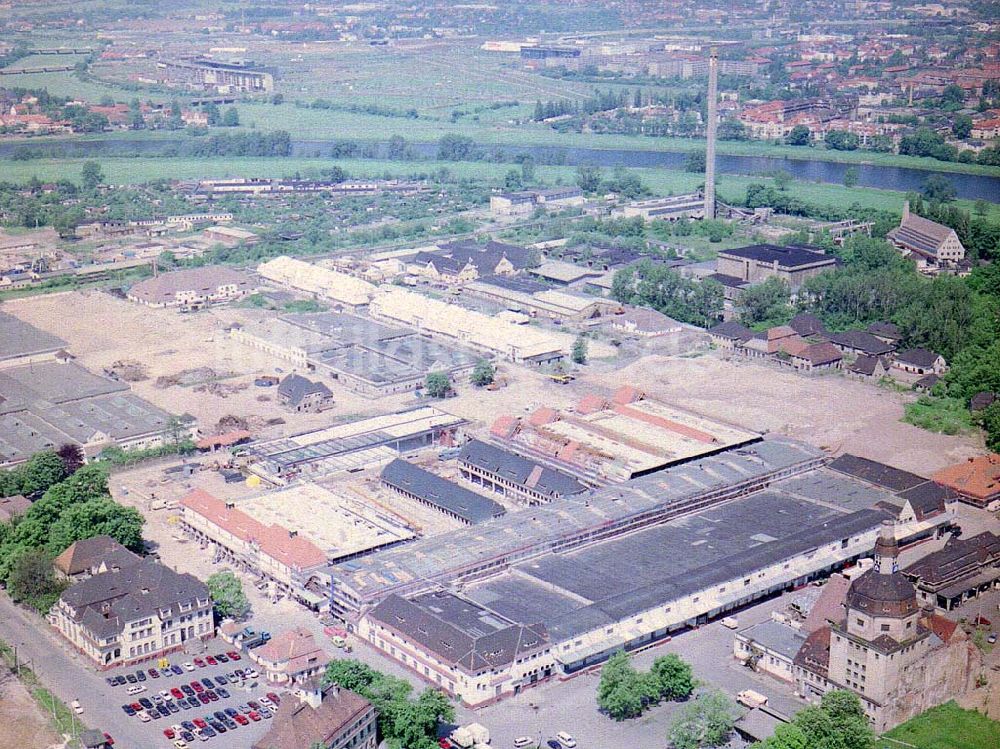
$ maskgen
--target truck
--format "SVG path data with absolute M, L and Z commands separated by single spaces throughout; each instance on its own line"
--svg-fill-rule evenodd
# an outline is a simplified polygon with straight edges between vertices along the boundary
M 271 639 L 270 633 L 266 631 L 262 631 L 251 637 L 243 639 L 240 643 L 240 647 L 245 651 L 249 651 L 266 643 Z
M 451 733 L 450 738 L 452 742 L 463 749 L 470 749 L 474 747 L 489 745 L 490 739 L 490 734 L 488 729 L 484 726 L 478 723 L 472 723 L 465 726 L 461 726 L 457 728 Z
M 764 695 L 751 689 L 747 689 L 737 693 L 737 702 L 751 708 L 756 708 L 761 707 L 767 704 L 768 698 Z

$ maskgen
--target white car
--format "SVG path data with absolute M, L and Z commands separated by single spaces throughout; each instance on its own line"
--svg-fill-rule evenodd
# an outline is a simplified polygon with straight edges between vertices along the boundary
M 146 691 L 146 687 L 141 684 L 136 684 L 134 685 L 130 685 L 126 690 L 128 695 L 134 695 L 139 694 Z
M 182 664 L 182 666 L 186 671 L 191 672 L 195 671 L 195 666 L 190 662 L 186 662 Z
M 178 739 L 173 742 L 173 746 L 177 749 L 186 749 L 188 745 L 183 739 Z
M 142 723 L 150 722 L 151 718 L 148 713 L 144 710 L 135 713 Z
M 73 709 L 76 714 L 82 714 L 84 711 L 83 707 L 77 699 L 74 699 L 70 704 L 71 708 Z
M 195 735 L 200 741 L 205 742 L 209 740 L 209 737 L 203 732 L 200 730 L 195 732 Z
M 165 700 L 173 698 L 169 691 L 165 690 L 160 690 L 159 695 L 161 697 Z
M 532 737 L 526 736 L 516 737 L 512 745 L 517 749 L 521 749 L 532 745 L 536 743 Z
M 175 724 L 171 726 L 171 730 L 177 735 L 178 735 L 184 730 L 185 730 L 182 726 L 178 724 Z
M 562 731 L 557 733 L 555 737 L 560 744 L 567 749 L 572 749 L 577 746 L 577 742 L 571 735 L 564 731 Z
M 250 679 L 255 679 L 259 677 L 258 673 L 254 668 L 250 668 L 244 671 L 244 677 Z

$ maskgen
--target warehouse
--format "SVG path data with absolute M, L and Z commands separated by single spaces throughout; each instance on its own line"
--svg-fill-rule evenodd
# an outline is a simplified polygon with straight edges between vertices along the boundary
M 492 301 L 512 310 L 523 312 L 533 317 L 539 316 L 559 320 L 581 321 L 619 312 L 622 306 L 613 300 L 593 296 L 576 294 L 552 289 L 538 282 L 514 277 L 493 276 L 465 284 L 462 290 L 471 295 Z
M 392 593 L 406 595 L 428 590 L 429 586 L 468 579 L 502 571 L 514 563 L 534 558 L 557 548 L 568 548 L 612 537 L 674 517 L 679 514 L 746 494 L 779 478 L 793 476 L 821 466 L 825 459 L 821 452 L 802 443 L 782 438 L 772 438 L 748 447 L 696 460 L 595 492 L 587 492 L 530 508 L 530 512 L 512 513 L 468 529 L 460 529 L 444 537 L 426 537 L 403 549 L 391 550 L 370 559 L 333 567 L 333 606 L 345 614 L 354 614 Z
M 58 337 L 41 330 L 7 313 L 0 311 L 0 367 L 23 365 L 44 361 L 52 361 L 57 353 L 66 347 L 67 343 Z
M 471 440 L 463 446 L 459 458 L 462 476 L 469 481 L 522 504 L 535 505 L 585 492 L 588 488 L 573 476 L 517 454 L 478 440 Z
M 179 429 L 181 438 L 187 436 L 188 427 L 177 426 L 169 414 L 131 393 L 128 385 L 98 376 L 73 363 L 52 360 L 0 370 L 0 466 L 6 467 L 26 460 L 35 452 L 56 448 L 65 443 L 78 444 L 87 458 L 96 456 L 105 448 L 116 445 L 124 449 L 141 449 L 157 446 Z
M 585 396 L 572 411 L 559 411 L 542 406 L 525 419 L 502 415 L 494 424 L 493 437 L 517 450 L 543 456 L 556 466 L 574 472 L 582 472 L 595 483 L 627 480 L 687 460 L 759 441 L 759 434 L 698 415 L 647 397 L 635 388 L 623 386 L 609 399 L 594 395 Z
M 676 221 L 682 219 L 700 219 L 704 217 L 704 196 L 699 193 L 688 194 L 633 202 L 626 205 L 623 210 L 623 217 L 642 217 L 645 221 L 660 220 Z
M 380 477 L 383 485 L 402 495 L 431 507 L 467 525 L 473 525 L 505 514 L 503 506 L 486 497 L 401 459 L 395 459 L 384 468 Z
M 540 365 L 559 361 L 570 352 L 575 338 L 571 335 L 547 331 L 534 327 L 522 326 L 399 288 L 393 288 L 381 292 L 371 301 L 370 311 L 374 316 L 394 320 L 475 348 L 517 363 Z
M 472 352 L 433 341 L 408 328 L 386 326 L 370 319 L 344 313 L 290 314 L 279 318 L 267 318 L 232 327 L 230 334 L 234 340 L 283 359 L 302 369 L 324 375 L 361 395 L 375 397 L 417 389 L 423 385 L 426 375 L 433 371 L 444 372 L 454 377 L 470 372 L 478 359 Z
M 315 479 L 384 464 L 403 454 L 436 444 L 453 444 L 456 432 L 466 421 L 429 406 L 391 414 L 360 419 L 305 433 L 254 444 L 241 450 L 240 454 L 250 472 L 271 484 L 281 486 L 301 478 Z
M 683 628 L 696 626 L 764 597 L 805 584 L 868 554 L 884 519 L 894 519 L 897 535 L 907 539 L 918 525 L 897 520 L 901 501 L 891 493 L 822 467 L 822 460 L 809 460 L 810 449 L 787 440 L 773 440 L 674 467 L 592 495 L 585 500 L 571 497 L 543 508 L 489 522 L 471 531 L 457 531 L 447 539 L 449 557 L 429 539 L 376 558 L 390 579 L 361 576 L 361 566 L 348 564 L 334 570 L 334 582 L 377 583 L 393 611 L 401 598 L 423 608 L 427 590 L 450 594 L 464 603 L 440 607 L 437 616 L 461 629 L 464 610 L 486 609 L 501 621 L 524 625 L 548 635 L 549 649 L 535 664 L 541 672 L 569 674 L 600 663 L 616 650 L 643 647 Z M 386 631 L 400 626 L 385 616 L 384 604 L 363 611 L 357 626 L 360 634 L 410 667 L 434 652 L 434 644 L 415 637 L 395 653 L 386 646 Z M 493 672 L 489 700 L 514 693 L 527 682 L 515 668 Z M 629 534 L 616 522 L 591 523 L 589 533 L 568 532 L 568 520 L 615 511 L 632 521 Z M 530 547 L 540 531 L 549 539 L 545 552 Z M 468 697 L 455 690 L 466 701 L 475 705 L 484 695 Z
M 267 280 L 277 284 L 313 294 L 322 299 L 331 301 L 343 310 L 360 310 L 368 304 L 376 287 L 365 281 L 346 274 L 285 256 L 280 256 L 258 266 L 257 271 L 259 275 Z

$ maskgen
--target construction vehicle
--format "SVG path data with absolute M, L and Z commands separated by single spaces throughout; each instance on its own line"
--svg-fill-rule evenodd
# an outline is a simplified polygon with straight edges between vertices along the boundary
M 554 374 L 550 374 L 547 376 L 555 382 L 559 384 L 565 385 L 570 383 L 576 379 L 573 375 L 562 373 L 556 373 Z

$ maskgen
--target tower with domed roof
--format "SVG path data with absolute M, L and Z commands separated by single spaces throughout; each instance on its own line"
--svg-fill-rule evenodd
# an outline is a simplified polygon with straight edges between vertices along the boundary
M 878 730 L 883 730 L 880 717 L 885 714 L 885 698 L 894 693 L 906 668 L 923 657 L 928 651 L 930 631 L 921 624 L 921 612 L 914 587 L 899 570 L 898 560 L 899 550 L 895 537 L 893 520 L 885 520 L 875 545 L 874 567 L 852 581 L 846 596 L 847 619 L 832 627 L 830 643 L 829 680 L 840 687 L 848 688 L 857 693 Z

